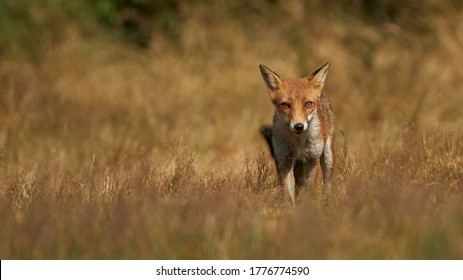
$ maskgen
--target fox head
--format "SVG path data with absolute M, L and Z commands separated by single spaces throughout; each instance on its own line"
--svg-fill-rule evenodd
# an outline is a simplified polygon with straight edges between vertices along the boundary
M 292 133 L 299 135 L 303 134 L 308 128 L 310 123 L 316 114 L 318 104 L 327 74 L 331 63 L 328 62 L 323 66 L 315 71 L 308 77 L 296 79 L 284 79 L 264 65 L 259 65 L 260 71 L 268 90 L 272 102 L 276 108 L 276 117 L 284 122 Z

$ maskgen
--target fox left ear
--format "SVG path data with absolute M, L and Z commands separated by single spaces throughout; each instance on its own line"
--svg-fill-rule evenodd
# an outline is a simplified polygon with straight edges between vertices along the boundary
M 281 89 L 281 87 L 283 83 L 279 76 L 274 72 L 264 65 L 260 64 L 259 67 L 262 76 L 265 83 L 267 87 L 270 91 L 275 92 L 279 89 Z
M 331 62 L 328 62 L 320 68 L 315 71 L 308 77 L 309 81 L 313 81 L 316 87 L 318 87 L 322 88 L 329 69 L 331 64 Z

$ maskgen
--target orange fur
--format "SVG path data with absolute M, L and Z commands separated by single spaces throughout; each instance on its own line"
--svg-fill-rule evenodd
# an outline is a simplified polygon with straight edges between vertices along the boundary
M 331 63 L 327 63 L 308 77 L 295 79 L 283 79 L 264 65 L 260 65 L 261 74 L 267 86 L 270 97 L 275 109 L 273 127 L 264 126 L 261 131 L 268 143 L 275 160 L 280 183 L 288 189 L 293 203 L 300 188 L 312 185 L 317 176 L 317 166 L 321 166 L 325 193 L 329 191 L 329 182 L 333 171 L 335 154 L 334 143 L 335 117 L 327 95 L 322 90 Z

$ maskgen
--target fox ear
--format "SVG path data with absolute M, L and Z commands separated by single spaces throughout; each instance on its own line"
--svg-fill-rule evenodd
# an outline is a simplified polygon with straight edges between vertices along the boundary
M 275 91 L 281 88 L 282 83 L 283 83 L 279 76 L 274 72 L 264 65 L 260 64 L 262 65 L 259 65 L 260 71 L 264 81 L 268 89 L 272 91 Z
M 308 77 L 309 81 L 313 81 L 316 87 L 323 87 L 324 83 L 326 77 L 331 64 L 331 62 L 328 62 L 320 68 L 315 71 Z

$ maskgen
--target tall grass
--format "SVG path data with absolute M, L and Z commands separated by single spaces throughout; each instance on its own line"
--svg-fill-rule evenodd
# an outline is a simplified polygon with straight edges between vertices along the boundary
M 81 18 L 87 2 L 71 7 L 60 1 L 42 1 L 25 12 L 18 1 L 0 4 L 0 12 L 13 9 L 31 14 L 32 25 L 15 17 L 2 17 L 2 29 L 24 26 L 24 36 L 16 37 L 0 32 L 0 238 L 1 259 L 330 259 L 461 259 L 463 255 L 463 191 L 463 118 L 460 108 L 463 101 L 461 71 L 463 65 L 462 8 L 460 3 L 420 2 L 372 1 L 372 6 L 352 0 L 349 8 L 324 1 L 298 1 L 245 3 L 240 1 L 184 2 L 173 5 L 140 1 L 144 8 L 134 8 L 129 0 L 114 8 L 114 21 L 104 21 L 96 14 L 93 18 Z M 337 116 L 337 165 L 331 196 L 323 198 L 319 185 L 302 193 L 294 209 L 289 205 L 285 191 L 278 188 L 273 163 L 257 130 L 261 124 L 271 122 L 273 110 L 256 65 L 264 63 L 285 77 L 305 76 L 328 60 L 334 62 L 325 86 Z M 143 43 L 118 35 L 124 27 L 123 12 L 128 10 L 143 32 Z M 59 24 L 47 29 L 53 18 L 49 9 L 65 10 L 68 16 L 58 18 Z M 48 30 L 33 49 L 35 37 L 35 30 Z

